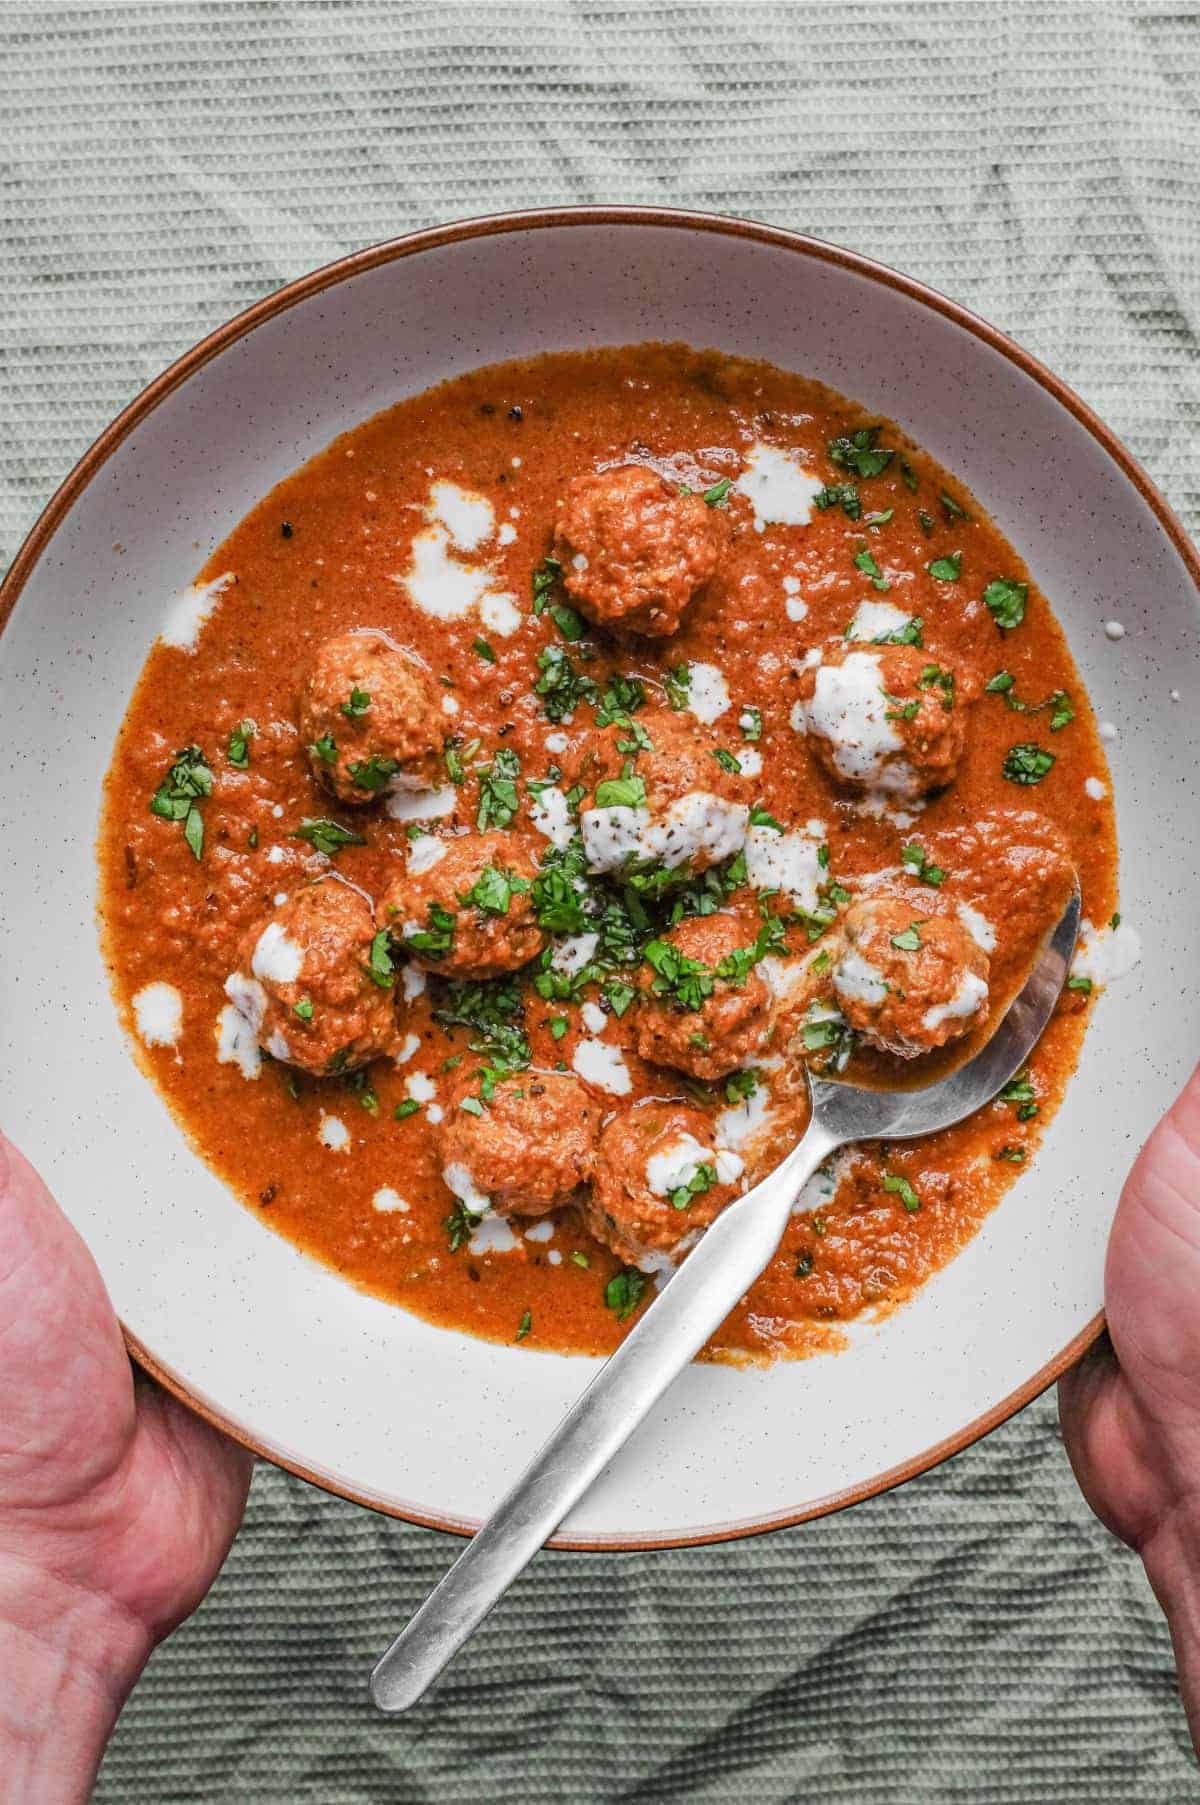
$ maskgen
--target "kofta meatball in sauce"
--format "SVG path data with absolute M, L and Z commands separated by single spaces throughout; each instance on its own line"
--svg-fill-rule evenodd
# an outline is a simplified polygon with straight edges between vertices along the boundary
M 567 593 L 582 613 L 596 624 L 657 640 L 674 634 L 688 605 L 713 575 L 719 563 L 725 523 L 697 494 L 685 493 L 651 469 L 637 463 L 579 475 L 567 484 L 556 518 L 554 551 Z
M 378 919 L 416 964 L 449 976 L 486 978 L 513 971 L 528 963 L 548 943 L 533 911 L 531 893 L 536 871 L 527 846 L 515 836 L 496 832 L 451 839 L 421 833 L 409 842 L 407 857 L 387 883 L 378 907 Z
M 984 1042 L 1079 877 L 1090 949 L 1026 1070 L 977 1116 L 927 1141 L 842 1155 L 805 1190 L 776 1257 L 709 1344 L 710 1357 L 756 1361 L 837 1346 L 842 1323 L 898 1306 L 962 1247 L 1028 1164 L 1063 1094 L 1100 986 L 1094 947 L 1118 932 L 1111 787 L 1094 716 L 1050 604 L 975 497 L 890 424 L 797 374 L 683 347 L 653 345 L 547 357 L 473 372 L 366 421 L 265 496 L 197 575 L 195 640 L 168 633 L 151 650 L 112 754 L 99 847 L 103 942 L 132 1046 L 193 1143 L 260 1220 L 362 1287 L 440 1325 L 528 1348 L 609 1352 L 719 1212 L 777 1164 L 807 1122 L 806 1071 L 884 1085 L 931 1081 Z
M 395 791 L 431 791 L 442 773 L 444 717 L 428 677 L 410 654 L 404 654 L 374 632 L 352 632 L 323 642 L 310 664 L 299 692 L 298 727 L 313 775 L 343 803 L 366 804 Z
M 454 1087 L 447 1113 L 435 1134 L 446 1189 L 470 1209 L 537 1218 L 571 1203 L 591 1177 L 595 1166 L 599 1109 L 580 1080 L 553 1072 L 528 1071 L 497 1079 L 484 1072 L 471 1072 Z
M 225 995 L 258 1044 L 273 1059 L 316 1075 L 354 1071 L 388 1052 L 396 1036 L 391 996 L 377 983 L 372 963 L 376 932 L 369 900 L 333 875 L 293 893 L 243 937 L 236 968 L 224 982 Z M 238 1037 L 238 1025 L 222 1012 L 222 1040 Z
M 728 912 L 686 918 L 647 948 L 650 957 L 638 977 L 637 1047 L 642 1058 L 704 1080 L 721 1079 L 736 1068 L 748 1065 L 763 1048 L 771 1022 L 771 992 L 761 973 L 755 969 L 756 926 Z

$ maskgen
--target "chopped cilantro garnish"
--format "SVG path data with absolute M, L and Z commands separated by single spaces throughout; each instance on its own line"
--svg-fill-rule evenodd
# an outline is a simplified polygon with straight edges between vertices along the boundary
M 213 776 L 199 747 L 192 744 L 180 749 L 149 804 L 150 812 L 161 818 L 182 823 L 185 842 L 198 861 L 203 849 L 204 825 L 199 803 L 212 795 Z
M 743 740 L 750 742 L 756 742 L 761 740 L 762 730 L 762 719 L 761 710 L 754 706 L 747 706 L 742 709 L 739 716 L 739 725 Z
M 916 688 L 923 691 L 934 689 L 940 690 L 943 708 L 948 712 L 953 708 L 955 695 L 956 683 L 955 672 L 932 663 L 925 666 L 917 680 Z
M 606 1306 L 615 1312 L 619 1321 L 624 1322 L 636 1311 L 645 1293 L 648 1283 L 647 1276 L 635 1267 L 625 1267 L 608 1281 L 604 1294 Z
M 581 1250 L 575 1249 L 570 1252 L 568 1257 L 571 1263 L 585 1270 L 590 1269 L 590 1260 L 588 1255 Z
M 626 1012 L 634 1000 L 636 993 L 632 987 L 616 979 L 609 979 L 604 986 L 604 993 L 614 1014 L 620 1019 Z
M 710 1190 L 717 1182 L 717 1174 L 714 1167 L 704 1162 L 699 1162 L 687 1180 L 669 1193 L 669 1199 L 673 1208 L 678 1211 L 685 1209 L 699 1196 Z
M 416 1099 L 410 1097 L 405 1099 L 396 1106 L 393 1113 L 396 1120 L 404 1120 L 419 1112 L 421 1105 Z
M 913 920 L 907 928 L 898 934 L 890 936 L 890 944 L 899 950 L 906 952 L 914 952 L 920 949 L 922 942 L 918 930 L 922 924 L 920 920 Z
M 901 458 L 900 463 L 902 478 L 907 489 L 914 493 L 918 490 L 920 480 L 917 473 L 907 459 Z
M 516 1342 L 521 1342 L 528 1336 L 532 1328 L 532 1315 L 530 1310 L 526 1309 L 521 1318 L 514 1338 Z
M 888 1172 L 883 1179 L 883 1191 L 899 1196 L 905 1210 L 911 1213 L 918 1211 L 920 1207 L 919 1195 L 909 1180 L 902 1175 Z
M 727 1103 L 734 1106 L 754 1095 L 759 1085 L 759 1073 L 752 1068 L 735 1071 L 725 1080 L 724 1093 Z
M 955 498 L 943 489 L 939 494 L 940 503 L 947 519 L 952 520 L 965 520 L 969 518 L 966 510 Z
M 307 1022 L 313 1020 L 314 1006 L 310 998 L 304 996 L 294 1005 L 293 1012 L 298 1019 Z
M 389 988 L 394 983 L 395 969 L 391 951 L 389 932 L 385 929 L 377 932 L 373 937 L 371 942 L 367 970 L 374 983 L 381 988 Z
M 861 478 L 866 479 L 879 475 L 887 466 L 895 454 L 893 450 L 877 446 L 875 442 L 881 429 L 878 425 L 858 429 L 848 435 L 833 439 L 828 445 L 828 454 L 835 464 L 851 470 Z
M 765 807 L 756 804 L 751 810 L 749 821 L 751 827 L 760 826 L 769 828 L 781 834 L 785 831 L 782 824 Z
M 1067 981 L 1067 988 L 1086 995 L 1091 993 L 1093 989 L 1093 981 L 1090 977 L 1079 975 L 1071 975 Z
M 577 671 L 568 652 L 559 645 L 549 645 L 538 654 L 539 675 L 533 686 L 535 694 L 542 698 L 544 712 L 549 720 L 557 723 L 573 712 L 580 702 L 595 702 L 597 687 L 591 678 Z
M 1026 1157 L 1026 1149 L 1016 1144 L 1006 1144 L 995 1151 L 993 1156 L 996 1160 L 1010 1163 L 1019 1164 L 1024 1162 Z
M 814 498 L 814 504 L 819 511 L 825 511 L 831 508 L 840 506 L 849 519 L 856 521 L 860 518 L 862 510 L 859 492 L 853 484 L 838 484 L 824 487 Z
M 681 664 L 673 669 L 663 673 L 662 682 L 671 708 L 676 711 L 681 711 L 687 707 L 690 692 L 691 672 L 688 664 Z
M 448 1235 L 449 1251 L 454 1254 L 467 1242 L 475 1229 L 483 1219 L 482 1214 L 471 1212 L 462 1201 L 458 1199 L 454 1211 L 444 1219 L 444 1227 Z
M 557 1017 L 550 1020 L 549 1025 L 551 1036 L 556 1041 L 562 1040 L 567 1032 L 570 1025 L 567 1017 Z
M 603 780 L 597 787 L 594 796 L 594 804 L 598 809 L 621 807 L 636 808 L 644 807 L 646 802 L 646 788 L 644 779 L 635 774 L 619 778 Z
M 549 612 L 558 630 L 564 639 L 573 643 L 581 639 L 585 631 L 585 624 L 582 617 L 574 608 L 562 603 L 555 603 L 550 606 Z
M 919 843 L 913 842 L 901 846 L 901 863 L 907 873 L 924 883 L 933 887 L 939 887 L 944 880 L 946 873 L 942 868 L 930 861 L 924 848 Z
M 527 889 L 529 884 L 524 880 L 514 880 L 511 874 L 495 867 L 488 866 L 481 874 L 463 900 L 472 904 L 482 913 L 501 917 L 508 912 L 512 896 L 518 888 Z
M 1000 670 L 985 685 L 985 693 L 1008 694 L 1015 688 L 1015 677 L 1006 670 Z
M 883 511 L 875 512 L 865 517 L 862 524 L 867 529 L 876 531 L 883 525 L 888 523 L 894 516 L 894 508 Z
M 404 936 L 403 944 L 409 949 L 432 959 L 441 959 L 452 949 L 455 927 L 455 914 L 436 901 L 428 905 L 428 929 L 419 929 Z
M 929 574 L 937 581 L 955 582 L 959 581 L 962 554 L 960 550 L 951 554 L 932 561 L 927 566 Z
M 516 781 L 520 774 L 519 758 L 511 748 L 500 748 L 495 755 L 492 763 L 479 773 L 479 807 L 477 815 L 477 827 L 481 833 L 492 827 L 502 829 L 509 826 L 517 814 L 519 803 Z
M 869 577 L 874 588 L 879 591 L 886 591 L 891 585 L 881 572 L 877 563 L 870 551 L 864 546 L 855 553 L 854 565 L 862 572 Z
M 1033 1119 L 1039 1112 L 1036 1088 L 1026 1072 L 1022 1072 L 1002 1088 L 997 1097 L 998 1103 L 1012 1105 L 1018 1120 L 1025 1121 Z
M 805 1278 L 812 1272 L 814 1263 L 812 1252 L 805 1251 L 798 1257 L 794 1272 L 795 1278 Z
M 936 524 L 932 516 L 925 509 L 917 509 L 917 518 L 922 530 L 927 536 L 932 534 Z
M 496 653 L 490 643 L 481 636 L 476 636 L 472 643 L 472 649 L 484 662 L 494 665 L 497 661 Z
M 460 1099 L 459 1106 L 460 1110 L 476 1117 L 481 1117 L 484 1112 L 484 1105 L 480 1098 L 471 1094 Z
M 353 786 L 373 795 L 381 793 L 399 769 L 399 761 L 372 753 L 367 760 L 355 762 L 349 766 L 348 771 Z
M 356 687 L 352 687 L 348 700 L 340 704 L 340 712 L 348 718 L 360 718 L 368 712 L 371 700 L 370 694 Z
M 1039 783 L 1048 773 L 1056 762 L 1055 755 L 1033 742 L 1024 742 L 1013 746 L 1006 755 L 1002 767 L 1002 774 L 1008 780 L 1019 785 L 1030 786 Z
M 533 613 L 539 616 L 545 607 L 550 593 L 555 587 L 561 576 L 562 567 L 558 560 L 547 555 L 540 566 L 533 571 L 532 580 Z
M 984 590 L 983 599 L 998 627 L 1005 631 L 1012 631 L 1024 620 L 1028 585 L 1022 582 L 1014 582 L 1007 579 L 994 579 Z
M 715 748 L 713 752 L 713 756 L 721 767 L 728 772 L 740 775 L 742 767 L 737 758 L 725 748 Z
M 309 751 L 322 763 L 331 766 L 337 763 L 337 744 L 332 732 L 326 731 L 322 736 L 310 744 Z
M 698 1011 L 713 992 L 715 980 L 712 972 L 700 962 L 686 957 L 674 943 L 655 938 L 646 944 L 642 954 L 655 973 L 651 987 L 658 996 L 668 996 L 681 1010 Z
M 702 499 L 708 507 L 726 506 L 729 491 L 732 485 L 732 478 L 722 478 L 702 493 Z
M 630 717 L 646 703 L 646 693 L 642 681 L 635 677 L 627 677 L 617 673 L 610 678 L 596 707 L 596 726 L 602 727 L 615 723 L 625 726 L 632 725 Z
M 1056 732 L 1072 722 L 1075 718 L 1074 710 L 1067 692 L 1058 689 L 1049 700 L 1053 710 L 1049 724 L 1051 732 Z
M 913 616 L 902 626 L 875 637 L 871 643 L 881 645 L 912 645 L 923 649 L 923 616 Z
M 227 748 L 227 756 L 230 763 L 238 769 L 247 769 L 250 763 L 249 750 L 249 743 L 256 733 L 255 723 L 248 719 L 240 722 L 230 733 Z

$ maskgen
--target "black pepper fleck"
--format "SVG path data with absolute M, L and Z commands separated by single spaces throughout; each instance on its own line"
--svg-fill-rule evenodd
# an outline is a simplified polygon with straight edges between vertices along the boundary
M 281 536 L 285 539 L 291 539 L 293 535 L 293 528 L 291 522 L 285 521 L 281 525 Z

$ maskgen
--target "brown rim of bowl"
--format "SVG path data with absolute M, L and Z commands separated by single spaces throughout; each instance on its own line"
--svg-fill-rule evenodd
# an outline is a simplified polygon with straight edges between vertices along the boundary
M 1005 357 L 1041 386 L 1084 426 L 1140 493 L 1175 548 L 1200 593 L 1200 558 L 1168 504 L 1141 466 L 1088 405 L 1034 356 L 974 313 L 917 280 L 855 252 L 786 229 L 706 212 L 654 207 L 597 205 L 514 211 L 418 230 L 345 256 L 280 288 L 209 334 L 152 381 L 97 438 L 58 488 L 27 536 L 0 586 L 0 633 L 7 622 L 33 568 L 80 493 L 128 435 L 163 400 L 207 362 L 261 324 L 318 292 L 388 262 L 448 245 L 509 232 L 595 225 L 650 226 L 748 239 L 845 268 L 862 277 L 898 291 L 948 319 Z M 929 1470 L 984 1436 L 1039 1396 L 1093 1344 L 1105 1326 L 1102 1312 L 1019 1388 L 957 1432 L 900 1465 L 803 1507 L 684 1533 L 637 1536 L 554 1536 L 549 1547 L 579 1551 L 639 1551 L 716 1543 L 793 1526 L 879 1495 Z M 261 1443 L 198 1398 L 122 1325 L 128 1353 L 150 1376 L 211 1424 L 256 1454 L 331 1493 L 419 1526 L 470 1536 L 479 1525 L 473 1520 L 440 1516 L 368 1495 Z

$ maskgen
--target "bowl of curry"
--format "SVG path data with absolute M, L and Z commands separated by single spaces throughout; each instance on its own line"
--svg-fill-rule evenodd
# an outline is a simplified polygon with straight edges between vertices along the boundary
M 1187 1062 L 1172 895 L 1194 863 L 1182 777 L 1194 771 L 1195 559 L 1162 501 L 1082 403 L 992 330 L 891 272 L 791 236 L 713 219 L 580 211 L 422 234 L 305 279 L 205 342 L 117 421 L 49 512 L 8 581 L 24 593 L 2 640 L 6 693 L 34 722 L 10 781 L 27 855 L 5 883 L 29 935 L 4 984 L 12 1130 L 40 1159 L 99 1256 L 135 1352 L 159 1376 L 256 1448 L 363 1502 L 455 1528 L 476 1520 L 725 1204 L 776 1165 L 806 1123 L 805 1069 L 875 1084 L 925 1083 L 983 1043 L 1078 876 L 1087 918 L 1062 1002 L 1029 1064 L 988 1109 L 925 1142 L 845 1151 L 804 1189 L 778 1254 L 680 1385 L 564 1529 L 568 1544 L 709 1539 L 810 1515 L 915 1472 L 1033 1395 L 1095 1331 L 1104 1233 L 1129 1155 Z M 47 686 L 57 759 L 38 756 Z M 64 764 L 79 825 L 61 823 Z

